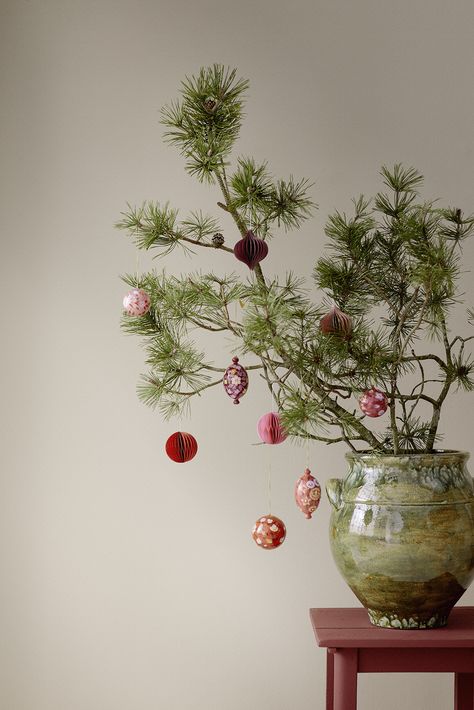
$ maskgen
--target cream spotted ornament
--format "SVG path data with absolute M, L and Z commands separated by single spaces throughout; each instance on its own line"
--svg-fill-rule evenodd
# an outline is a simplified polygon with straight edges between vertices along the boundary
M 269 514 L 258 519 L 255 524 L 252 531 L 252 536 L 256 544 L 263 549 L 275 549 L 281 545 L 284 541 L 286 536 L 286 527 L 282 520 L 273 515 Z
M 142 289 L 133 288 L 123 299 L 123 306 L 128 315 L 133 316 L 141 316 L 146 314 L 150 309 L 151 302 L 148 294 Z
M 373 387 L 362 394 L 359 400 L 359 406 L 363 413 L 370 417 L 376 418 L 382 416 L 386 411 L 388 407 L 388 400 L 386 394 L 377 388 Z

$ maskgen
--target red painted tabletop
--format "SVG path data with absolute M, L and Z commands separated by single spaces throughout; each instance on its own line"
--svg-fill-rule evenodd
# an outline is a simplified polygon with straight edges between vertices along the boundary
M 445 648 L 462 648 L 469 647 L 474 648 L 474 606 L 459 606 L 454 608 L 449 617 L 448 626 L 439 629 L 409 630 L 386 629 L 374 626 L 369 623 L 367 612 L 362 608 L 322 608 L 310 609 L 310 616 L 318 646 L 333 648 L 369 648 L 373 647 L 400 648 L 406 647 Z

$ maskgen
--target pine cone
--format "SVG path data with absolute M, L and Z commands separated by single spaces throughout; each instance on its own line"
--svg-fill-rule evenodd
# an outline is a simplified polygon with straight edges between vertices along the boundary
M 212 238 L 212 242 L 215 247 L 221 247 L 224 243 L 224 238 L 222 234 L 218 233 L 216 233 Z
M 205 109 L 208 113 L 212 113 L 216 110 L 217 106 L 217 101 L 212 97 L 207 97 L 203 103 L 203 105 Z

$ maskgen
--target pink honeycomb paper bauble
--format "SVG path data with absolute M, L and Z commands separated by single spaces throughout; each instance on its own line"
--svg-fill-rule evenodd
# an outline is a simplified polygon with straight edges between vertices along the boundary
M 258 435 L 263 442 L 267 444 L 278 444 L 284 442 L 288 435 L 282 426 L 278 413 L 270 412 L 261 417 L 258 422 L 257 427 Z
M 150 296 L 142 289 L 133 288 L 123 299 L 123 306 L 128 315 L 135 316 L 140 316 L 146 314 L 150 308 Z
M 386 411 L 388 407 L 388 400 L 386 395 L 382 391 L 375 387 L 373 387 L 367 391 L 359 398 L 359 406 L 363 413 L 370 417 L 376 418 L 382 416 Z

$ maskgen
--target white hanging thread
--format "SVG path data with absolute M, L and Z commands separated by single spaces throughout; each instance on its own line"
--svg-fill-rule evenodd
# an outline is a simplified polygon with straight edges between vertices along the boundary
M 248 204 L 248 223 L 249 231 L 252 231 L 252 200 L 251 187 L 247 187 L 247 191 L 249 199 Z
M 267 477 L 267 484 L 268 506 L 268 511 L 271 515 L 272 503 L 272 475 L 271 458 L 271 454 L 268 450 L 267 457 L 267 468 L 268 472 Z M 272 385 L 270 385 L 270 411 L 273 411 L 275 407 L 275 399 Z M 264 446 L 270 447 L 269 443 Z

